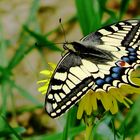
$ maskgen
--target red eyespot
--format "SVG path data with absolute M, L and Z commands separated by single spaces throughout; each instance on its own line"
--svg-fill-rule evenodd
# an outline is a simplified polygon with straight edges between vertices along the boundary
M 130 67 L 130 65 L 126 62 L 122 60 L 121 60 L 116 63 L 119 67 Z

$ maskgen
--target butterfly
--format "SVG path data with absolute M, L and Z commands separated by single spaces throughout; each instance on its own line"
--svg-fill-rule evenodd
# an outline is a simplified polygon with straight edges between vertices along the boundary
M 79 41 L 74 41 L 70 43 L 64 43 L 67 52 L 62 58 L 58 64 L 51 78 L 47 92 L 45 102 L 45 108 L 48 114 L 53 118 L 55 118 L 61 115 L 67 111 L 83 97 L 89 90 L 98 91 L 108 91 L 112 88 L 119 88 L 124 84 L 128 84 L 137 87 L 139 86 L 131 81 L 130 76 L 131 72 L 137 68 L 140 64 L 140 20 L 133 19 L 131 20 L 121 21 L 116 23 L 109 26 L 104 27 L 84 37 Z

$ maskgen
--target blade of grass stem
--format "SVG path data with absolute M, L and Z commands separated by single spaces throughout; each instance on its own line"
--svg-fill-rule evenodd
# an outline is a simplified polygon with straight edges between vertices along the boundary
M 77 16 L 80 23 L 81 28 L 83 33 L 83 35 L 85 35 L 89 34 L 89 33 L 94 31 L 98 28 L 99 28 L 101 24 L 100 13 L 100 8 L 99 1 L 97 0 L 87 0 L 89 1 L 81 0 L 75 0 L 76 7 L 77 11 Z
M 16 137 L 18 140 L 22 140 L 22 139 L 18 133 L 15 131 L 17 130 L 15 130 L 11 127 L 7 121 L 4 116 L 1 115 L 1 117 L 4 121 L 7 126 L 10 130 Z
M 130 0 L 121 0 L 120 10 L 119 15 L 119 20 L 121 20 L 123 16 L 126 12 L 128 8 Z
M 7 47 L 5 41 L 3 37 L 3 28 L 1 22 L 0 23 L 0 66 L 1 66 L 5 67 L 7 64 L 7 60 L 6 55 Z
M 1 86 L 1 91 L 2 103 L 0 115 L 1 113 L 4 117 L 6 115 L 7 105 L 7 85 L 4 81 Z
M 57 47 L 54 43 L 49 41 L 48 39 L 47 41 L 47 38 L 43 36 L 38 33 L 31 31 L 27 26 L 23 26 L 24 30 L 29 33 L 32 37 L 34 37 L 37 41 L 38 42 L 40 43 L 40 47 L 43 46 L 45 46 L 51 50 L 56 51 L 61 51 L 61 49 Z

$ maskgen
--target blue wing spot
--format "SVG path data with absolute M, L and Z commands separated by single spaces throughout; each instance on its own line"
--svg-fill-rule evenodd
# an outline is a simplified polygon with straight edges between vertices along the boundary
M 129 56 L 130 60 L 132 61 L 136 61 L 136 57 L 134 56 Z
M 127 57 L 123 57 L 122 60 L 128 63 L 130 62 L 130 59 Z
M 132 53 L 134 52 L 130 53 L 131 56 L 136 56 L 136 53 Z
M 106 82 L 102 79 L 98 79 L 97 81 L 96 79 L 96 84 L 99 86 L 101 86 Z
M 131 52 L 136 52 L 135 49 L 131 48 L 128 48 L 128 51 Z
M 113 66 L 112 71 L 116 73 L 120 72 L 122 68 L 120 67 L 114 67 Z
M 120 75 L 117 73 L 113 73 L 111 76 L 115 79 L 119 79 Z
M 105 80 L 106 82 L 111 84 L 113 80 L 113 78 L 109 76 L 105 78 Z

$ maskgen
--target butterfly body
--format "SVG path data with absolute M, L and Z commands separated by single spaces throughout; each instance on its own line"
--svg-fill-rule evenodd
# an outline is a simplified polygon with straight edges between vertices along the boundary
M 109 51 L 102 48 L 96 47 L 97 45 L 97 41 L 96 43 L 88 41 L 82 41 L 84 42 L 80 41 L 82 42 L 74 42 L 70 43 L 72 44 L 74 48 L 76 53 L 80 56 L 84 58 L 85 57 L 86 59 L 90 59 L 90 60 L 94 59 L 98 59 L 98 57 L 100 62 L 101 58 L 103 59 L 101 60 L 106 60 L 108 61 L 113 59 L 112 57 L 114 56 Z
M 102 28 L 95 32 L 88 35 L 80 40 L 81 41 L 75 41 L 68 44 L 71 46 L 66 47 L 68 51 L 62 58 L 56 68 L 50 82 L 46 97 L 46 103 L 45 101 L 46 110 L 50 116 L 54 118 L 60 116 L 80 100 L 89 90 L 100 91 L 109 91 L 112 87 L 118 88 L 124 84 L 129 84 L 133 86 L 138 86 L 131 81 L 130 76 L 131 72 L 139 66 L 140 60 L 140 48 L 139 50 L 140 42 L 140 20 L 127 20 Z

